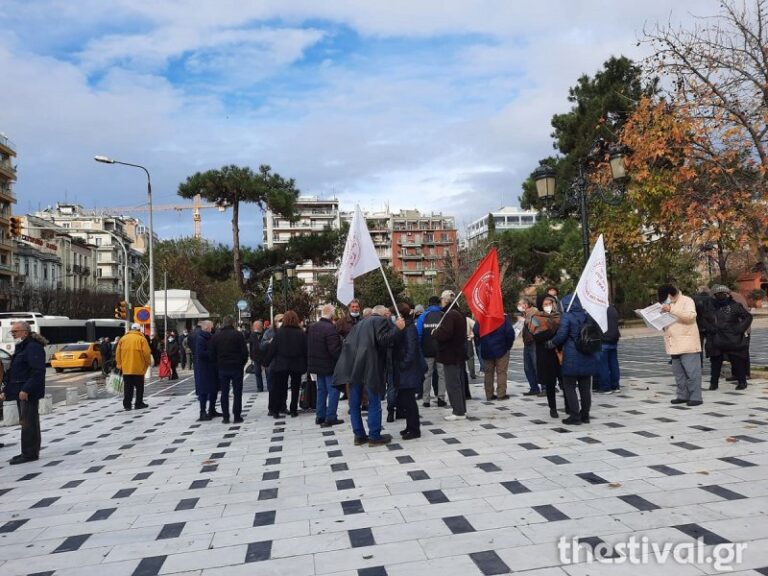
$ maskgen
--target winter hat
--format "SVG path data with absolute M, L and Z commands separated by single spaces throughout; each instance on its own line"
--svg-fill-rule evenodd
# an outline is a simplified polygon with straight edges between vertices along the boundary
M 137 323 L 133 323 L 131 326 L 131 330 L 141 331 L 141 326 Z
M 449 290 L 444 290 L 441 294 L 441 299 L 446 300 L 452 300 L 455 298 L 455 294 L 453 291 Z
M 711 290 L 712 294 L 716 294 L 721 293 L 730 294 L 730 290 L 727 286 L 723 285 L 714 285 Z

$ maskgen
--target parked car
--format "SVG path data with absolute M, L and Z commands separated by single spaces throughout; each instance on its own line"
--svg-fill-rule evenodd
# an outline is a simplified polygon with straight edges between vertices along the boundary
M 101 355 L 98 343 L 78 343 L 64 345 L 58 352 L 55 352 L 51 361 L 51 366 L 59 373 L 68 368 L 99 370 L 102 363 Z

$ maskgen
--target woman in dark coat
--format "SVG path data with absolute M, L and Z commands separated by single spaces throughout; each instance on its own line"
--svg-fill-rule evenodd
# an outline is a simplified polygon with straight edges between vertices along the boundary
M 218 376 L 216 364 L 209 354 L 209 346 L 212 335 L 213 324 L 209 321 L 203 321 L 192 342 L 195 361 L 193 366 L 195 382 L 195 389 L 200 405 L 200 416 L 198 421 L 204 421 L 211 420 L 218 387 Z M 207 412 L 205 406 L 210 406 Z
M 171 376 L 169 380 L 178 380 L 177 367 L 180 361 L 180 345 L 177 336 L 175 332 L 170 332 L 167 341 L 167 352 L 168 358 L 171 364 L 172 372 Z
M 300 390 L 301 378 L 307 370 L 307 340 L 296 312 L 289 310 L 283 317 L 281 326 L 277 331 L 271 343 L 264 363 L 270 365 L 273 375 L 273 386 L 269 393 L 269 414 L 278 419 L 280 412 L 285 412 L 289 378 L 291 391 L 290 414 L 293 418 L 298 416 L 298 405 Z
M 705 309 L 702 325 L 706 334 L 706 352 L 711 362 L 711 369 L 710 390 L 717 390 L 724 356 L 727 355 L 731 364 L 732 371 L 737 383 L 736 390 L 746 389 L 747 383 L 748 341 L 745 334 L 752 324 L 752 315 L 740 304 L 733 299 L 728 288 L 724 286 L 714 286 L 712 289 L 713 299 Z
M 596 354 L 585 354 L 576 349 L 576 342 L 579 338 L 582 327 L 587 319 L 587 315 L 580 302 L 578 296 L 570 294 L 564 297 L 562 301 L 562 314 L 557 332 L 554 337 L 545 344 L 549 348 L 562 347 L 563 353 L 562 371 L 563 385 L 566 398 L 566 408 L 570 417 L 563 420 L 563 424 L 576 425 L 590 422 L 591 394 L 591 380 L 593 375 L 597 373 L 598 367 Z
M 536 349 L 536 374 L 538 383 L 542 390 L 546 391 L 547 398 L 551 418 L 558 418 L 557 403 L 557 381 L 560 376 L 560 362 L 556 350 L 545 346 L 546 342 L 554 337 L 559 325 L 560 317 L 556 299 L 550 296 L 544 296 L 541 301 L 539 310 L 526 321 L 528 329 L 533 336 Z
M 392 352 L 392 363 L 393 371 L 387 378 L 392 381 L 396 390 L 396 404 L 398 416 L 406 418 L 406 428 L 400 432 L 403 441 L 421 437 L 418 406 L 416 395 L 422 388 L 425 375 L 428 367 L 423 357 L 416 327 L 409 305 L 401 302 L 398 306 L 399 313 L 406 321 L 406 327 L 395 340 Z

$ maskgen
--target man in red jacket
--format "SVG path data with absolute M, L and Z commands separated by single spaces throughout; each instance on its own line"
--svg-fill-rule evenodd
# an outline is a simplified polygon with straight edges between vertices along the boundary
M 466 419 L 466 400 L 464 392 L 463 365 L 466 360 L 466 347 L 467 339 L 465 318 L 458 309 L 453 308 L 444 315 L 439 326 L 432 331 L 432 336 L 437 342 L 437 362 L 444 364 L 445 384 L 453 413 L 444 418 L 449 421 Z M 446 290 L 441 293 L 441 306 L 446 310 L 455 298 L 454 292 Z

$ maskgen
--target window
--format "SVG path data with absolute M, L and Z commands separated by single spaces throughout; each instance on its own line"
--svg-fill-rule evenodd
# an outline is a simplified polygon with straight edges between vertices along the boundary
M 97 246 L 101 246 L 102 244 L 102 238 L 98 237 L 95 238 L 95 243 Z

